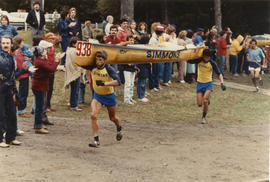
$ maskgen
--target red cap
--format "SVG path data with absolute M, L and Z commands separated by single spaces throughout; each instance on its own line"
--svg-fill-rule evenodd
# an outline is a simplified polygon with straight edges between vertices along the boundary
M 164 32 L 162 31 L 164 31 L 164 27 L 162 26 L 157 26 L 155 30 L 158 31 Z

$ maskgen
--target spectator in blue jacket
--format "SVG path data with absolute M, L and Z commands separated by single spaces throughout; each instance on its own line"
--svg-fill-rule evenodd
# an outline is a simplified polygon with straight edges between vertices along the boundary
M 9 19 L 6 15 L 2 15 L 1 18 L 0 33 L 0 37 L 5 36 L 3 35 L 7 35 L 11 37 L 12 38 L 16 36 L 17 34 L 18 36 L 18 34 L 15 27 L 9 24 Z
M 194 39 L 194 45 L 196 46 L 203 43 L 203 38 L 202 38 L 204 30 L 203 28 L 198 28 L 196 34 L 195 38 Z
M 67 20 L 67 24 L 69 25 L 68 30 L 68 32 L 69 38 L 74 37 L 78 37 L 80 33 L 81 27 L 80 29 L 80 25 L 77 18 L 76 17 L 76 10 L 75 8 L 71 8 L 69 11 L 69 16 Z
M 0 38 L 1 42 L 0 59 L 0 111 L 0 147 L 2 148 L 6 148 L 10 146 L 8 144 L 16 145 L 20 145 L 22 143 L 18 141 L 16 139 L 17 121 L 16 108 L 15 103 L 13 99 L 13 94 L 17 93 L 15 77 L 15 65 L 14 56 L 9 54 L 11 51 L 12 39 L 8 36 L 4 36 Z M 3 132 L 4 124 L 6 124 L 6 136 L 5 134 L 6 143 L 3 142 Z
M 62 39 L 61 43 L 61 47 L 63 52 L 66 52 L 67 48 L 68 47 L 70 38 L 69 39 L 68 31 L 69 25 L 67 23 L 68 16 L 68 12 L 66 11 L 62 11 L 61 14 L 61 16 L 58 23 L 58 32 Z M 61 61 L 61 65 L 65 65 L 65 61 L 66 57 L 65 55 Z M 72 25 L 71 23 L 70 27 Z

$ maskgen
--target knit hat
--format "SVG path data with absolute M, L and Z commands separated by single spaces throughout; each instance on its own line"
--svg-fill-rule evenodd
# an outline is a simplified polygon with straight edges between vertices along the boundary
M 44 48 L 40 46 L 36 46 L 34 50 L 34 55 L 37 57 L 41 56 L 45 50 Z
M 53 44 L 47 41 L 43 40 L 41 40 L 39 44 L 39 46 L 44 48 L 45 49 L 53 46 Z
M 45 40 L 51 39 L 52 38 L 56 38 L 55 34 L 51 32 L 47 33 L 45 36 Z
M 159 25 L 159 27 L 158 25 L 155 29 L 155 31 L 157 31 L 163 32 L 164 31 L 164 27 Z

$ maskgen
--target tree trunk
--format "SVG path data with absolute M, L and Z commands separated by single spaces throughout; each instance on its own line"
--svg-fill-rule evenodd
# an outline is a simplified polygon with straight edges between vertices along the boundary
M 121 0 L 121 19 L 124 18 L 128 19 L 129 21 L 134 19 L 134 0 Z
M 222 29 L 222 19 L 221 4 L 221 0 L 214 0 L 215 17 L 215 24 L 217 27 L 218 32 L 220 32 Z
M 164 23 L 167 24 L 169 23 L 168 10 L 168 1 L 166 0 L 162 0 L 162 4 L 161 2 L 162 8 L 160 8 L 164 11 L 162 11 L 163 13 L 162 14 L 162 18 Z

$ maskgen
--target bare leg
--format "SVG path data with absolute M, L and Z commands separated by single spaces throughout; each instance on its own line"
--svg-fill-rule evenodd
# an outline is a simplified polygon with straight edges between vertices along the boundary
M 116 117 L 116 106 L 111 106 L 113 107 L 107 107 L 108 112 L 110 120 L 115 123 L 116 127 L 118 128 L 122 127 L 120 125 L 119 119 L 120 118 Z
M 119 141 L 122 139 L 122 134 L 121 132 L 122 128 L 119 121 L 118 117 L 116 117 L 116 106 L 111 106 L 113 107 L 107 107 L 108 113 L 111 121 L 114 122 L 117 128 L 117 131 L 116 140 Z
M 209 99 L 210 99 L 211 90 L 207 90 L 204 95 L 203 98 L 203 103 L 204 105 L 203 112 L 206 113 L 208 112 Z
M 93 133 L 94 137 L 98 136 L 98 130 L 99 128 L 97 122 L 97 118 L 100 111 L 102 107 L 102 104 L 95 99 L 93 99 L 91 105 L 91 115 L 92 125 Z
M 197 94 L 197 103 L 198 107 L 202 107 L 203 95 L 203 93 L 201 92 Z

